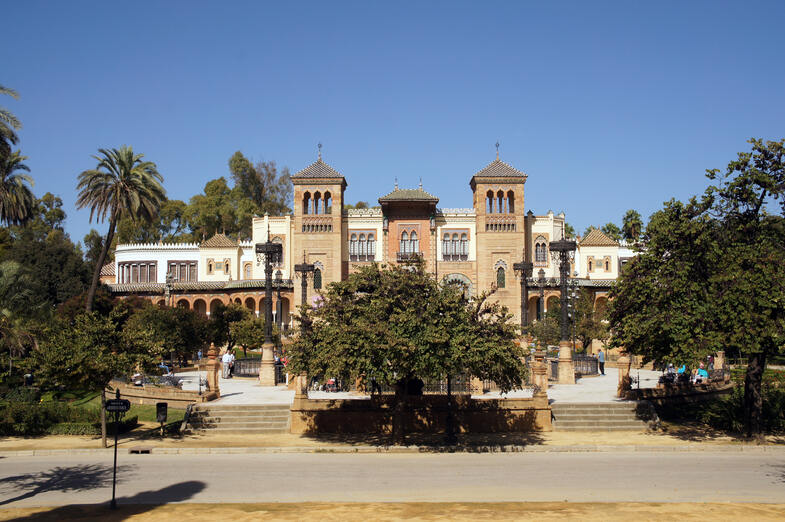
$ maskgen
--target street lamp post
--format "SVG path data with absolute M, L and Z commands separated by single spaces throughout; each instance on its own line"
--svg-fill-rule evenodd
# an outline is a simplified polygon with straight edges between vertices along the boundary
M 281 258 L 282 252 L 282 244 L 270 242 L 268 231 L 268 240 L 264 243 L 256 243 L 255 248 L 258 262 L 264 257 L 265 269 L 265 339 L 263 345 L 262 358 L 260 372 L 260 384 L 263 386 L 276 386 L 274 355 L 274 345 L 272 339 L 272 270 L 273 264 L 278 264 Z
M 544 269 L 541 268 L 538 272 L 538 279 L 537 281 L 539 289 L 539 297 L 538 310 L 540 317 L 537 319 L 543 319 L 544 309 L 544 290 L 546 282 L 545 273 Z
M 307 282 L 309 273 L 314 273 L 316 265 L 307 263 L 305 258 L 305 254 L 303 254 L 303 263 L 295 265 L 294 269 L 301 279 L 301 303 L 304 307 L 307 303 Z M 296 398 L 307 398 L 307 390 L 309 382 L 307 373 L 298 377 L 298 381 L 296 389 Z M 302 327 L 304 330 L 305 324 L 303 321 Z
M 559 355 L 559 384 L 574 384 L 574 369 L 572 359 L 572 351 L 570 346 L 569 335 L 567 300 L 568 300 L 567 289 L 569 274 L 569 262 L 574 256 L 576 245 L 575 241 L 564 239 L 550 242 L 550 250 L 554 261 L 559 261 L 561 317 L 560 331 L 561 335 Z
M 521 328 L 522 334 L 525 327 L 529 324 L 528 311 L 528 278 L 531 277 L 533 268 L 533 263 L 523 260 L 520 262 L 513 264 L 513 268 L 520 277 L 521 298 L 520 302 L 521 312 Z
M 570 290 L 569 293 L 570 300 L 569 305 L 570 322 L 572 331 L 572 351 L 574 357 L 576 343 L 575 338 L 575 334 L 577 315 L 576 300 L 577 302 L 577 279 L 575 279 L 579 273 L 576 271 L 569 283 Z

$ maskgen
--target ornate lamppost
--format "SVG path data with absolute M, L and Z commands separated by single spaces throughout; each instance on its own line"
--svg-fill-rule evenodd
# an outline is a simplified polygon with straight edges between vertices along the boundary
M 539 289 L 539 294 L 538 311 L 540 316 L 539 319 L 544 319 L 543 315 L 545 310 L 544 305 L 544 290 L 546 282 L 545 273 L 544 269 L 541 268 L 538 272 L 538 279 L 537 281 Z
M 514 263 L 513 268 L 520 278 L 521 300 L 520 299 L 521 315 L 521 328 L 522 334 L 525 327 L 529 324 L 528 311 L 528 278 L 532 276 L 533 263 L 525 261 L 525 259 L 520 262 Z
M 577 315 L 576 302 L 578 297 L 577 290 L 577 278 L 578 272 L 575 271 L 569 283 L 569 315 L 572 334 L 572 352 L 574 357 L 576 343 L 575 338 L 575 332 Z
M 576 245 L 575 241 L 564 239 L 551 242 L 550 247 L 551 254 L 554 261 L 559 261 L 561 318 L 560 325 L 561 329 L 559 356 L 558 364 L 559 370 L 559 384 L 575 384 L 572 356 L 569 338 L 568 312 L 567 305 L 567 288 L 569 272 L 569 263 L 574 256 Z
M 272 277 L 272 270 L 273 264 L 279 264 L 282 253 L 282 244 L 271 242 L 268 233 L 268 240 L 264 243 L 259 243 L 255 245 L 255 250 L 257 257 L 257 261 L 264 259 L 265 269 L 265 338 L 263 346 L 260 374 L 260 384 L 263 386 L 276 386 L 274 355 L 274 345 L 272 339 L 272 286 L 273 282 Z
M 301 298 L 303 306 L 307 304 L 307 282 L 309 273 L 314 273 L 316 265 L 307 263 L 305 258 L 305 254 L 303 254 L 303 263 L 295 265 L 294 269 L 301 279 Z M 308 378 L 307 374 L 298 376 L 298 383 L 296 387 L 296 399 L 301 398 L 307 398 Z M 304 322 L 302 327 L 305 327 Z

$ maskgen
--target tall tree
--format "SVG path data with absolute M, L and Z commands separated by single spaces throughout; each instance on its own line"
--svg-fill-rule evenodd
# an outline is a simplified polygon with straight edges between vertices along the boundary
M 622 235 L 621 236 L 621 231 L 615 223 L 609 222 L 602 227 L 601 230 L 604 234 L 613 239 L 617 241 L 621 239 Z
M 614 334 L 612 343 L 655 360 L 694 363 L 720 348 L 732 355 L 745 355 L 748 359 L 744 398 L 745 428 L 749 436 L 760 434 L 762 405 L 761 388 L 762 373 L 769 358 L 785 350 L 785 243 L 785 162 L 783 158 L 783 141 L 753 140 L 751 151 L 742 153 L 723 171 L 707 170 L 709 179 L 718 181 L 717 185 L 708 187 L 701 199 L 693 198 L 686 204 L 673 200 L 651 218 L 643 238 L 647 247 L 629 263 L 611 293 L 610 321 Z M 780 215 L 771 213 L 779 203 Z
M 265 214 L 278 215 L 290 212 L 289 204 L 291 200 L 292 186 L 289 171 L 286 166 L 279 172 L 275 161 L 263 162 L 258 162 L 254 164 L 238 150 L 229 160 L 229 167 L 234 182 L 235 188 L 239 189 L 241 196 L 250 199 L 255 205 L 259 216 Z
M 520 358 L 521 350 L 514 342 L 516 330 L 509 313 L 497 305 L 488 303 L 484 297 L 472 304 L 466 304 L 462 290 L 454 285 L 440 285 L 431 274 L 425 272 L 421 264 L 405 268 L 394 266 L 386 269 L 375 264 L 361 268 L 343 281 L 330 284 L 321 305 L 312 311 L 305 307 L 299 319 L 304 326 L 299 337 L 288 349 L 289 365 L 295 373 L 305 372 L 312 376 L 336 376 L 349 383 L 356 378 L 373 378 L 381 384 L 396 387 L 395 419 L 393 423 L 394 438 L 399 442 L 403 436 L 402 409 L 405 403 L 407 383 L 413 379 L 444 379 L 461 372 L 496 381 L 503 391 L 521 387 L 524 368 Z
M 20 130 L 22 126 L 20 121 L 6 108 L 0 106 L 0 162 L 4 162 L 6 158 L 11 152 L 11 146 L 17 144 L 18 138 L 16 131 Z M 0 84 L 0 95 L 8 95 L 15 99 L 19 97 L 17 92 Z
M 641 215 L 633 209 L 629 209 L 625 214 L 623 218 L 622 233 L 624 239 L 630 242 L 637 242 L 640 238 L 642 232 L 643 226 Z
M 109 228 L 95 267 L 87 298 L 86 311 L 91 310 L 101 270 L 114 235 L 118 220 L 126 216 L 143 221 L 151 221 L 158 213 L 161 204 L 165 199 L 165 191 L 161 184 L 163 180 L 154 163 L 142 159 L 143 155 L 134 153 L 131 147 L 123 146 L 119 149 L 99 149 L 100 156 L 94 156 L 98 163 L 95 169 L 83 171 L 79 176 L 77 208 L 90 207 L 90 222 L 95 216 L 98 221 L 104 221 L 109 215 Z
M 785 140 L 765 142 L 759 139 L 750 139 L 752 151 L 739 153 L 737 159 L 729 163 L 724 172 L 717 169 L 707 170 L 707 176 L 718 183 L 706 190 L 706 199 L 712 200 L 711 214 L 718 219 L 723 258 L 714 275 L 715 303 L 719 325 L 733 325 L 724 332 L 726 342 L 748 357 L 748 365 L 745 380 L 744 410 L 746 431 L 749 436 L 760 434 L 762 424 L 762 377 L 768 358 L 785 350 L 785 237 Z M 780 216 L 773 214 L 779 203 Z
M 23 223 L 32 217 L 35 198 L 29 186 L 33 184 L 32 178 L 27 174 L 22 173 L 22 171 L 29 172 L 29 167 L 22 162 L 28 158 L 21 155 L 17 150 L 0 158 L 0 221 L 8 225 Z

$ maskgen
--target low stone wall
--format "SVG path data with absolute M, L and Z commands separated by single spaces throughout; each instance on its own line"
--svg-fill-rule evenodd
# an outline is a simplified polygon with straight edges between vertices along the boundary
M 195 391 L 188 391 L 182 390 L 172 387 L 165 387 L 150 385 L 136 386 L 113 381 L 110 385 L 111 393 L 114 394 L 115 388 L 120 390 L 121 398 L 128 399 L 131 403 L 153 405 L 159 402 L 167 402 L 170 407 L 181 408 L 185 408 L 188 404 L 205 402 L 213 400 L 217 398 L 216 394 L 212 392 L 205 392 L 200 395 Z M 108 397 L 113 398 L 115 395 L 110 396 L 107 392 Z
M 367 433 L 388 434 L 392 432 L 394 396 L 384 395 L 365 399 L 320 400 L 296 398 L 291 407 L 291 433 L 300 434 L 327 433 Z M 489 433 L 551 431 L 551 410 L 546 396 L 527 399 L 474 399 L 467 395 L 453 396 L 456 432 Z M 406 431 L 410 433 L 444 433 L 447 414 L 447 398 L 443 395 L 426 395 L 418 397 L 410 397 L 407 401 L 405 419 Z
M 671 384 L 661 385 L 655 388 L 639 389 L 629 390 L 625 398 L 633 400 L 647 400 L 657 406 L 670 405 L 675 405 L 696 402 L 713 399 L 723 394 L 730 393 L 734 386 L 732 382 L 723 381 L 703 384 Z

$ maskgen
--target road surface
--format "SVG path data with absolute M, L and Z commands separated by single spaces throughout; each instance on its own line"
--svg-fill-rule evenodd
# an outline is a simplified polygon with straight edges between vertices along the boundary
M 222 502 L 283 502 L 322 501 L 361 502 L 485 501 L 658 502 L 742 502 L 785 503 L 785 454 L 746 454 L 737 452 L 641 453 L 466 454 L 244 454 L 232 455 L 119 455 L 118 494 L 119 503 Z M 112 462 L 109 457 L 88 455 L 63 457 L 0 457 L 0 508 L 101 503 L 111 499 Z

